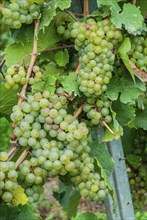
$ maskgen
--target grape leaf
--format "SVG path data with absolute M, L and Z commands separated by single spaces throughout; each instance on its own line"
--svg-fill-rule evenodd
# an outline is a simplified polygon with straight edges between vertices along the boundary
M 33 93 L 37 92 L 41 92 L 45 91 L 45 90 L 50 92 L 50 94 L 54 94 L 54 92 L 56 88 L 55 84 L 57 79 L 54 75 L 50 75 L 49 77 L 45 79 L 45 78 L 36 82 L 32 85 L 32 91 Z
M 32 26 L 25 31 L 27 31 L 31 34 L 24 34 L 25 30 L 23 28 L 18 32 L 15 33 L 15 38 L 16 42 L 12 44 L 7 46 L 5 50 L 6 53 L 5 58 L 7 67 L 8 67 L 15 64 L 21 64 L 24 61 L 25 64 L 28 64 L 30 60 L 30 56 L 32 51 L 33 45 L 33 38 L 32 29 L 31 31 Z M 57 35 L 56 30 L 54 23 L 53 21 L 45 30 L 45 32 L 41 31 L 38 36 L 38 52 L 44 51 L 46 48 L 50 47 L 54 47 L 60 40 L 59 36 Z M 22 34 L 23 36 L 21 40 L 21 38 Z
M 128 54 L 127 54 L 131 48 L 131 42 L 129 38 L 128 37 L 124 39 L 121 45 L 118 50 L 118 51 L 120 55 L 120 57 L 128 70 L 130 73 L 134 81 L 135 81 L 134 72 L 131 66 L 131 64 L 129 60 Z
M 113 6 L 111 10 L 112 14 L 111 21 L 112 21 L 114 25 L 118 28 L 122 28 L 122 25 L 124 25 L 126 30 L 130 33 L 132 34 L 136 31 L 142 28 L 143 28 L 143 19 L 144 21 L 142 14 L 141 16 L 141 11 L 134 5 L 130 3 L 125 4 L 123 5 L 123 9 L 121 13 L 119 13 L 119 11 L 114 10 L 114 8 Z
M 24 45 L 23 45 L 20 43 L 14 43 L 10 45 L 7 46 L 5 50 L 6 55 L 5 56 L 6 63 L 7 67 L 8 67 L 15 64 L 21 64 L 23 61 L 24 60 L 26 65 L 27 63 L 28 65 L 30 58 L 30 54 L 32 50 L 33 45 L 32 42 L 28 42 Z
M 66 186 L 63 182 L 60 182 L 59 186 L 59 190 L 58 192 L 54 192 L 54 196 L 59 202 L 69 217 L 73 217 L 75 216 L 77 212 L 77 208 L 79 203 L 80 197 L 81 197 L 79 192 L 74 189 L 70 184 L 70 186 Z
M 109 6 L 109 7 L 112 11 L 112 7 L 115 12 L 116 10 L 116 12 L 121 10 L 121 9 L 118 4 L 117 2 L 119 1 L 115 0 L 108 0 L 110 1 L 106 0 L 97 0 L 98 9 L 101 5 Z
M 15 205 L 19 205 L 20 204 L 25 205 L 27 203 L 28 199 L 25 193 L 24 194 L 24 190 L 19 184 L 19 187 L 15 190 L 13 192 L 14 197 L 13 195 L 13 197 L 12 204 Z
M 44 29 L 44 32 L 42 31 L 39 32 L 38 37 L 38 48 L 39 52 L 44 51 L 46 48 L 55 47 L 56 45 L 60 40 L 60 38 L 58 34 L 57 35 L 56 27 L 54 22 L 55 21 L 51 22 L 49 26 Z
M 111 20 L 114 25 L 118 28 L 122 28 L 122 25 L 124 25 L 125 29 L 130 33 L 132 34 L 137 31 L 141 29 L 144 29 L 143 16 L 141 15 L 141 11 L 134 5 L 130 3 L 124 4 L 123 3 L 123 8 L 122 12 L 121 9 L 119 5 L 117 0 L 97 0 L 98 7 L 102 5 L 104 5 L 109 7 L 111 11 Z
M 60 50 L 56 52 L 55 56 L 54 60 L 55 58 L 55 62 L 58 63 L 56 64 L 62 67 L 66 66 L 66 65 L 69 61 L 69 57 L 68 50 L 66 49 L 62 50 Z
M 122 126 L 129 125 L 135 118 L 135 110 L 133 106 L 128 104 L 125 104 L 121 102 L 118 100 L 114 102 L 113 102 L 112 106 L 113 110 L 116 114 L 116 118 L 121 125 Z
M 49 63 L 51 64 L 46 65 L 45 69 L 43 73 L 43 76 L 41 80 L 33 84 L 32 89 L 33 92 L 41 92 L 45 90 L 49 91 L 52 95 L 53 94 L 56 88 L 56 81 L 58 78 L 60 76 L 58 75 L 63 73 L 63 69 L 56 67 L 57 66 L 53 63 Z
M 73 220 L 98 220 L 97 216 L 93 213 L 88 212 L 84 212 L 82 213 L 78 213 L 76 217 L 74 218 L 71 219 Z
M 32 86 L 32 92 L 34 93 L 38 92 L 42 92 L 44 89 L 45 85 L 45 81 L 40 80 L 40 81 L 35 82 Z
M 21 205 L 13 207 L 11 206 L 5 205 L 1 205 L 0 207 L 0 211 L 1 215 L 0 213 L 1 218 L 0 219 L 3 220 L 40 220 L 42 219 L 39 215 L 34 212 L 35 211 L 35 207 L 32 205 L 23 205 L 23 206 Z
M 126 158 L 126 159 L 131 166 L 136 169 L 140 167 L 141 163 L 141 156 L 136 155 L 132 154 L 128 154 Z
M 2 87 L 1 85 L 0 92 L 0 117 L 4 117 L 2 116 L 6 117 L 10 115 L 12 110 L 12 108 L 16 103 L 17 105 L 18 95 L 17 97 L 18 90 L 8 89 L 6 89 L 4 85 Z
M 68 76 L 64 76 L 64 78 L 62 82 L 63 87 L 66 92 L 70 94 L 72 94 L 72 92 L 73 92 L 78 95 L 80 95 L 78 87 L 79 87 L 79 83 L 77 81 L 77 73 L 75 72 L 70 72 Z
M 107 92 L 107 96 L 113 101 L 117 100 L 119 95 L 120 95 L 120 101 L 125 104 L 129 103 L 131 104 L 135 104 L 135 100 L 138 98 L 141 93 L 141 91 L 143 91 L 145 90 L 145 86 L 143 82 L 140 81 L 139 83 L 138 80 L 135 84 L 129 76 L 130 75 L 126 75 L 121 78 L 115 76 L 113 77 L 112 78 L 108 86 Z
M 121 138 L 122 143 L 123 147 L 123 148 L 125 155 L 129 154 L 133 154 L 134 150 L 133 145 L 134 147 L 134 134 L 135 130 L 133 129 L 127 128 L 129 127 L 124 127 L 124 133 L 122 137 Z
M 114 167 L 114 161 L 110 154 L 109 153 L 106 149 L 106 147 L 105 143 L 98 143 L 97 141 L 93 140 L 88 142 L 91 149 L 90 153 L 92 157 L 94 157 L 96 161 L 98 168 L 100 168 L 101 175 L 110 192 L 111 195 L 113 195 L 112 188 L 108 178 L 112 174 Z
M 137 0 L 136 3 L 137 6 L 139 6 L 139 8 L 142 14 L 146 19 L 147 17 L 147 2 L 143 0 Z
M 13 40 L 17 43 L 20 43 L 24 46 L 26 43 L 34 41 L 33 40 L 34 33 L 34 29 L 33 25 L 23 25 L 20 29 L 16 29 L 13 34 L 12 36 Z
M 147 107 L 144 111 L 140 110 L 136 111 L 135 124 L 136 127 L 139 128 L 144 128 L 142 129 L 147 130 Z
M 63 10 L 70 7 L 71 3 L 71 0 L 51 0 L 53 1 L 48 1 L 43 10 L 42 11 L 42 16 L 39 28 L 39 31 L 42 30 L 44 31 L 44 28 L 48 26 L 49 26 L 49 25 L 51 22 L 53 18 L 56 14 L 56 12 L 57 8 L 61 8 L 59 9 Z
M 111 130 L 107 129 L 106 130 L 104 134 L 104 136 L 102 140 L 105 142 L 112 141 L 113 139 L 117 139 L 121 136 L 123 135 L 123 129 L 116 119 L 113 119 L 113 122 L 109 124 L 110 129 L 114 132 L 113 133 L 109 131 Z M 113 113 L 114 115 L 114 112 Z

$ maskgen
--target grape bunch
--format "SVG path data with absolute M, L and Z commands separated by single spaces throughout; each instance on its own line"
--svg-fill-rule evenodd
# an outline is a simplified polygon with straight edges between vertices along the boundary
M 8 157 L 8 154 L 5 152 L 0 152 L 0 195 L 3 202 L 7 203 L 11 203 L 14 197 L 15 191 L 18 187 L 19 186 L 17 181 L 18 175 L 17 171 L 15 169 L 15 163 L 12 161 L 7 161 Z
M 13 130 L 18 140 L 19 145 L 23 148 L 28 147 L 31 151 L 31 158 L 24 161 L 19 167 L 19 178 L 22 182 L 22 186 L 27 190 L 25 191 L 29 198 L 30 203 L 36 201 L 39 196 L 39 190 L 42 191 L 42 187 L 47 177 L 53 177 L 69 175 L 74 186 L 74 187 L 80 191 L 81 196 L 92 199 L 104 199 L 107 192 L 107 188 L 100 176 L 95 170 L 94 165 L 94 159 L 89 156 L 90 148 L 87 141 L 88 131 L 86 124 L 82 122 L 81 123 L 70 114 L 67 111 L 67 100 L 65 96 L 57 95 L 51 95 L 47 90 L 42 93 L 38 92 L 33 95 L 28 95 L 27 100 L 22 102 L 20 106 L 17 105 L 13 107 L 13 112 L 11 116 L 12 121 L 16 123 L 17 127 Z M 59 89 L 57 89 L 57 93 L 59 94 Z M 38 191 L 35 191 L 36 187 Z
M 132 39 L 131 44 L 131 50 L 129 51 L 129 55 L 130 59 L 139 69 L 144 71 L 147 72 L 147 37 L 143 36 L 136 36 Z
M 8 89 L 12 88 L 14 89 L 18 89 L 19 87 L 20 86 L 25 84 L 26 82 L 27 68 L 23 66 L 17 65 L 15 65 L 10 66 L 7 70 L 5 77 L 6 83 L 5 82 L 5 87 Z M 29 85 L 31 85 L 40 80 L 42 76 L 42 71 L 38 66 L 34 66 L 30 77 L 29 80 Z
M 80 85 L 79 89 L 84 95 L 88 97 L 92 96 L 98 97 L 102 94 L 107 90 L 107 84 L 109 83 L 112 76 L 113 66 L 115 59 L 114 52 L 115 48 L 122 39 L 121 31 L 117 30 L 114 26 L 109 19 L 102 20 L 97 22 L 93 19 L 89 19 L 85 22 L 76 22 L 72 24 L 69 28 L 71 32 L 71 37 L 75 39 L 75 48 L 78 52 L 80 57 L 80 70 L 78 80 Z
M 133 154 L 136 156 L 140 157 L 140 163 L 138 166 L 138 168 L 132 169 L 134 168 L 130 167 L 130 172 L 128 173 L 131 190 L 133 200 L 134 204 L 135 207 L 144 210 L 144 208 L 147 204 L 147 194 L 146 196 L 147 188 L 147 176 L 146 172 L 147 166 L 146 167 L 147 157 L 147 138 L 146 140 L 147 135 L 147 131 L 146 131 L 142 129 L 139 129 L 135 131 L 134 135 L 134 139 Z
M 71 16 L 66 13 L 62 11 L 58 11 L 60 12 L 57 12 L 56 17 L 56 21 L 57 33 L 63 36 L 64 39 L 66 40 L 71 38 L 71 30 L 70 32 L 69 28 L 72 24 L 71 22 L 73 21 L 73 17 L 72 19 Z
M 30 24 L 32 23 L 34 19 L 38 19 L 38 18 L 40 14 L 40 7 L 37 3 L 42 1 L 17 0 L 11 0 L 11 3 L 7 5 L 7 6 L 2 9 L 3 18 L 3 22 L 11 28 L 14 29 L 19 29 L 22 25 L 23 24 Z M 33 3 L 34 2 L 36 3 Z
M 147 133 L 146 131 L 142 129 L 138 129 L 135 133 L 134 144 L 134 154 L 139 155 L 141 155 L 143 159 L 144 158 L 146 161 L 147 147 L 147 140 L 146 136 L 147 138 Z
M 87 137 L 88 131 L 87 126 L 83 123 L 79 123 L 72 115 L 68 114 L 66 110 L 67 106 L 67 100 L 65 96 L 51 95 L 46 91 L 42 94 L 38 92 L 33 95 L 35 96 L 29 95 L 27 101 L 23 101 L 20 106 L 14 106 L 12 110 L 11 119 L 18 125 L 16 129 L 14 129 L 14 134 L 19 137 L 19 144 L 24 147 L 26 146 L 35 147 L 40 138 L 45 138 L 48 134 L 52 138 L 56 138 L 60 141 L 68 141 L 70 142 L 76 139 L 79 140 Z M 41 128 L 43 124 L 43 130 Z
M 83 110 L 86 114 L 87 118 L 91 121 L 92 125 L 97 125 L 102 124 L 102 121 L 106 121 L 104 122 L 109 123 L 112 121 L 112 117 L 111 117 L 109 108 L 111 107 L 111 103 L 107 97 L 108 96 L 102 95 L 101 98 L 102 99 L 94 98 L 87 97 L 86 101 L 83 106 Z
M 129 179 L 131 191 L 133 202 L 135 207 L 144 210 L 145 205 L 147 205 L 147 198 L 146 194 L 147 190 L 147 183 L 146 166 L 144 165 L 145 166 L 141 165 L 143 166 L 136 170 L 132 170 L 129 174 Z

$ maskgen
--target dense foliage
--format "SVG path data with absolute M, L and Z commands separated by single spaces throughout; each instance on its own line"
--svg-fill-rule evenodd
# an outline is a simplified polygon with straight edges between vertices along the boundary
M 25 219 L 40 219 L 40 217 L 33 214 L 33 206 L 24 204 L 37 202 L 44 189 L 43 187 L 47 178 L 58 177 L 60 181 L 59 192 L 54 194 L 66 211 L 69 217 L 76 217 L 77 207 L 81 197 L 91 200 L 104 200 L 108 192 L 113 196 L 113 190 L 108 178 L 112 173 L 114 166 L 114 160 L 105 148 L 105 142 L 111 141 L 122 136 L 127 160 L 130 184 L 135 206 L 143 210 L 146 204 L 146 165 L 147 101 L 146 92 L 147 72 L 147 54 L 146 17 L 143 0 L 138 7 L 130 2 L 97 0 L 94 11 L 84 5 L 84 11 L 82 16 L 77 16 L 74 1 L 68 0 L 61 1 L 57 0 L 11 0 L 4 2 L 1 6 L 2 15 L 1 20 L 1 26 L 3 31 L 1 47 L 0 66 L 1 75 L 0 114 L 2 126 L 0 130 L 2 137 L 0 157 L 0 200 L 2 213 L 11 208 L 12 216 L 19 211 L 28 214 Z M 93 130 L 100 130 L 102 127 L 104 131 L 103 140 L 94 141 L 91 135 Z M 131 143 L 127 137 L 127 130 L 136 137 Z M 82 219 L 90 218 L 97 219 L 94 214 L 83 214 Z M 6 152 L 10 141 L 10 149 Z M 76 219 L 81 218 L 77 215 Z

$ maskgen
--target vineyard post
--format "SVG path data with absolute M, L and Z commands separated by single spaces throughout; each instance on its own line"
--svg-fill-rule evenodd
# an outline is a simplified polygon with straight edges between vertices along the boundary
M 114 140 L 110 142 L 107 142 L 106 147 L 106 148 L 111 155 L 115 162 L 115 165 L 113 173 L 111 177 L 110 176 L 110 181 L 113 187 L 115 199 L 116 207 L 115 206 L 110 195 L 107 196 L 105 200 L 105 206 L 107 215 L 107 219 L 112 220 L 120 219 L 123 220 L 134 220 L 135 218 L 133 205 L 131 196 L 129 183 L 127 173 L 124 155 L 122 143 L 120 137 L 118 140 Z M 104 132 L 102 128 L 101 130 L 97 131 L 93 131 L 92 135 L 95 140 L 99 142 L 101 142 Z

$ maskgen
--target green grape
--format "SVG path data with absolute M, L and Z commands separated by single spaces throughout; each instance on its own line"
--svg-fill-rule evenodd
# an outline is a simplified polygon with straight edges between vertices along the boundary
M 3 193 L 2 196 L 3 201 L 7 203 L 11 202 L 11 201 L 13 197 L 12 193 L 11 192 L 7 192 L 7 191 Z
M 8 159 L 8 153 L 6 152 L 0 152 L 0 161 L 7 161 Z
M 7 8 L 3 8 L 2 11 L 3 16 L 6 18 L 11 18 L 12 14 L 11 10 Z

